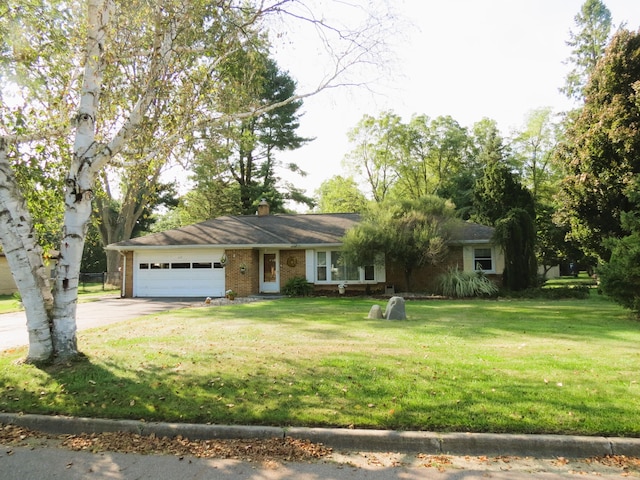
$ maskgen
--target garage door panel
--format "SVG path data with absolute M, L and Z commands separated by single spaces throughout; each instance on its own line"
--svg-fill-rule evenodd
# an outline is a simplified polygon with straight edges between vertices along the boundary
M 225 286 L 225 277 L 224 270 L 218 261 L 222 255 L 223 250 L 215 250 L 207 252 L 195 251 L 191 252 L 187 251 L 171 252 L 157 251 L 140 253 L 135 257 L 134 296 L 162 297 L 177 296 L 199 297 L 214 296 L 224 296 Z

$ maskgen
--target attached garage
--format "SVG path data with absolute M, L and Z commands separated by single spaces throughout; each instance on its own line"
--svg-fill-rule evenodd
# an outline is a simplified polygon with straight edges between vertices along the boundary
M 133 279 L 133 293 L 135 297 L 220 297 L 225 295 L 225 267 L 219 262 L 225 250 L 219 249 L 152 249 L 134 252 Z

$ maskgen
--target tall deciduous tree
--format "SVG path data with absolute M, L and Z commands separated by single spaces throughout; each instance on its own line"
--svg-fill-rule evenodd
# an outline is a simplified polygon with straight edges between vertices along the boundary
M 471 143 L 467 130 L 450 116 L 441 116 L 432 120 L 423 115 L 413 117 L 405 129 L 405 134 L 402 138 L 405 154 L 402 160 L 398 165 L 398 179 L 394 188 L 396 195 L 401 198 L 405 197 L 416 198 L 428 195 L 439 195 L 451 189 L 452 180 L 467 170 Z
M 608 237 L 620 238 L 628 233 L 621 221 L 623 212 L 636 211 L 640 206 L 636 197 L 629 197 L 629 188 L 640 173 L 640 66 L 640 33 L 621 30 L 615 35 L 602 60 L 594 71 L 585 90 L 586 97 L 584 106 L 575 121 L 568 126 L 565 137 L 558 150 L 559 159 L 565 166 L 567 173 L 559 194 L 559 203 L 564 221 L 571 226 L 571 236 L 581 244 L 587 253 L 595 253 L 605 260 L 609 258 L 610 250 L 602 241 Z
M 356 182 L 350 177 L 334 176 L 321 184 L 317 192 L 318 197 L 317 208 L 320 213 L 359 213 L 365 210 L 368 202 L 365 196 L 360 191 Z
M 377 118 L 366 114 L 359 122 L 357 126 L 348 133 L 349 141 L 356 146 L 345 158 L 344 162 L 350 171 L 354 172 L 358 178 L 368 185 L 372 198 L 377 202 L 383 202 L 397 179 L 398 175 L 397 168 L 405 154 L 404 143 L 405 128 L 400 117 L 392 112 L 384 112 Z
M 222 121 L 223 113 L 206 102 L 221 80 L 217 74 L 221 65 L 265 28 L 265 21 L 271 14 L 302 19 L 299 2 L 292 0 L 265 2 L 190 0 L 173 0 L 116 2 L 112 0 L 85 0 L 81 2 L 43 0 L 39 2 L 5 2 L 0 5 L 0 85 L 4 103 L 7 97 L 15 98 L 30 118 L 24 129 L 14 125 L 0 125 L 0 241 L 25 304 L 29 342 L 28 361 L 63 361 L 78 355 L 75 318 L 80 265 L 85 237 L 92 210 L 96 180 L 107 166 L 119 162 L 141 129 L 149 128 L 163 146 L 175 144 L 183 133 L 194 130 L 205 122 Z M 53 291 L 35 229 L 35 223 L 13 167 L 18 158 L 17 145 L 34 146 L 37 141 L 62 133 L 72 147 L 60 200 L 65 205 Z M 334 48 L 336 67 L 308 96 L 336 83 L 350 66 L 367 63 L 380 53 L 374 48 L 383 44 L 379 35 L 385 26 L 378 22 L 365 23 L 363 29 L 348 31 L 332 28 L 317 17 L 306 17 L 320 28 L 324 28 L 326 45 L 338 40 L 344 48 Z M 300 94 L 275 103 L 256 105 L 251 111 L 234 113 L 234 118 L 249 118 L 300 99 Z
M 555 166 L 553 153 L 557 142 L 557 135 L 558 127 L 553 121 L 551 108 L 545 107 L 531 111 L 527 114 L 525 126 L 516 136 L 513 141 L 514 148 L 520 161 L 523 183 L 531 192 L 535 205 L 539 202 L 549 202 L 557 189 L 560 179 L 560 169 Z
M 604 3 L 600 0 L 586 0 L 580 11 L 574 18 L 578 32 L 570 31 L 570 39 L 565 43 L 572 48 L 571 55 L 567 61 L 573 68 L 567 75 L 564 87 L 560 89 L 569 98 L 580 100 L 584 98 L 584 89 L 598 61 L 603 55 L 608 41 L 612 26 L 611 13 Z

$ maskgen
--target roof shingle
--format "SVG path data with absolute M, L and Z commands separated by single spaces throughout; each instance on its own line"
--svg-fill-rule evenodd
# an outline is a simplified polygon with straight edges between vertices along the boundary
M 346 232 L 360 221 L 360 215 L 353 213 L 345 214 L 285 214 L 258 216 L 224 216 L 180 228 L 152 234 L 109 245 L 107 249 L 122 250 L 171 246 L 241 246 L 316 245 L 340 245 Z M 461 222 L 452 230 L 450 240 L 454 243 L 488 242 L 492 237 L 494 228 L 469 222 Z

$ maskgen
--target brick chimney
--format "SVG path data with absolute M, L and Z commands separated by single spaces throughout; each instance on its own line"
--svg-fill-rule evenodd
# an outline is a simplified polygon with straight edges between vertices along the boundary
M 269 215 L 270 209 L 270 208 L 268 203 L 264 197 L 258 205 L 258 216 L 265 216 Z

